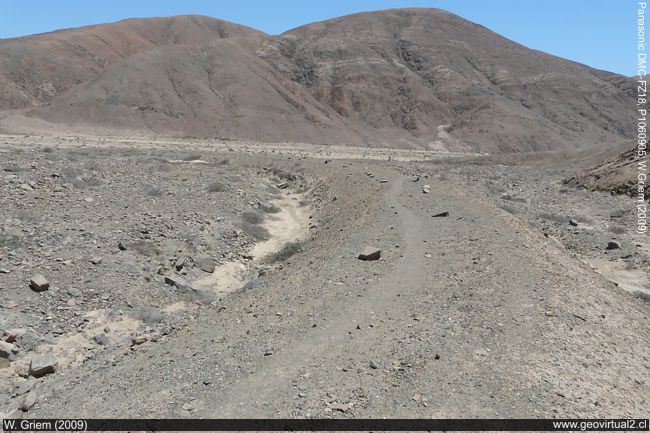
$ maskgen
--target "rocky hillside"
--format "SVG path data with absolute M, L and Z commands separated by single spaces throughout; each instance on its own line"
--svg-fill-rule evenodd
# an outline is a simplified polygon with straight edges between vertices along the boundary
M 637 154 L 637 149 L 634 142 L 626 142 L 623 146 L 618 146 L 620 154 L 618 152 L 612 157 L 603 158 L 587 168 L 578 172 L 564 180 L 566 184 L 583 186 L 590 190 L 609 191 L 618 194 L 623 194 L 636 197 L 638 193 L 637 189 L 638 185 L 638 168 L 639 160 Z M 625 148 L 624 152 L 619 148 Z
M 620 140 L 633 132 L 630 113 L 633 87 L 629 78 L 591 68 L 527 48 L 450 13 L 433 9 L 403 9 L 357 14 L 300 27 L 278 36 L 267 36 L 255 30 L 201 16 L 133 20 L 0 42 L 1 109 L 28 109 L 3 113 L 1 126 L 10 130 L 19 124 L 24 130 L 39 124 L 47 127 L 120 134 L 135 131 L 149 134 L 346 144 L 407 148 L 501 152 L 572 149 Z

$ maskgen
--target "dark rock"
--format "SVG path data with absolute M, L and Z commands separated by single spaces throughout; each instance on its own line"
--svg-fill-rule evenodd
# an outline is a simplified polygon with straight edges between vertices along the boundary
M 26 396 L 19 407 L 19 409 L 25 412 L 29 411 L 36 403 L 38 400 L 38 395 L 34 392 L 32 391 Z
M 216 265 L 216 263 L 212 260 L 208 258 L 204 258 L 204 259 L 199 260 L 198 265 L 199 268 L 203 271 L 207 273 L 213 273 L 215 269 Z
M 37 292 L 41 292 L 46 291 L 49 287 L 49 283 L 47 280 L 44 276 L 39 274 L 31 278 L 30 283 L 30 288 L 33 290 Z
M 109 337 L 105 334 L 98 334 L 93 337 L 93 338 L 95 342 L 99 345 L 106 346 L 110 344 L 110 340 Z
M 451 214 L 447 211 L 444 212 L 440 213 L 439 213 L 432 216 L 433 217 L 447 217 Z
M 128 246 L 128 243 L 125 241 L 119 241 L 117 247 L 118 245 L 119 250 L 123 251 L 127 250 Z
M 609 250 L 621 249 L 621 244 L 617 241 L 610 241 L 607 246 L 606 249 Z
M 192 285 L 182 278 L 174 275 L 175 276 L 165 276 L 165 283 L 169 285 L 177 288 L 184 291 L 197 291 Z
M 0 341 L 0 358 L 8 359 L 12 357 L 14 353 L 15 353 L 19 350 L 12 344 L 4 341 Z
M 30 375 L 38 378 L 55 372 L 58 362 L 54 356 L 46 354 L 38 354 L 33 357 L 30 364 L 29 371 Z
M 360 253 L 358 254 L 357 258 L 360 260 L 367 261 L 371 261 L 378 260 L 381 256 L 381 251 L 377 248 L 369 246 L 368 246 Z

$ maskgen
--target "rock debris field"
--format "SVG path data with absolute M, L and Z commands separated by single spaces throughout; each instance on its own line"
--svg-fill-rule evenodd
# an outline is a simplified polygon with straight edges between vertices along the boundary
M 0 417 L 211 417 L 216 412 L 225 417 L 499 417 L 643 417 L 650 403 L 649 252 L 647 238 L 633 233 L 632 199 L 564 185 L 571 168 L 521 161 L 515 164 L 472 156 L 461 159 L 417 152 L 409 162 L 403 149 L 395 159 L 388 149 L 369 157 L 353 148 L 334 154 L 323 147 L 303 145 L 298 155 L 288 145 L 261 147 L 252 152 L 237 142 L 215 147 L 209 140 L 188 141 L 185 147 L 153 140 L 130 143 L 109 139 L 2 136 L 0 144 Z

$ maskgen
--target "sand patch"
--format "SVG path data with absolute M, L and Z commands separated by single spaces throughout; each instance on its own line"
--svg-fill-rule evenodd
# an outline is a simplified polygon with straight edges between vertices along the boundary
M 611 281 L 615 282 L 622 288 L 627 291 L 632 293 L 637 292 L 642 292 L 650 295 L 650 290 L 648 276 L 643 269 L 627 269 L 625 262 L 621 260 L 611 261 L 607 259 L 596 258 L 598 259 L 589 259 L 588 262 L 596 271 Z
M 250 256 L 253 260 L 232 261 L 217 267 L 214 272 L 200 277 L 193 282 L 195 287 L 220 295 L 230 293 L 244 286 L 251 277 L 252 268 L 266 256 L 278 251 L 289 242 L 298 241 L 305 238 L 308 232 L 308 208 L 300 206 L 298 194 L 289 193 L 281 198 L 271 202 L 281 210 L 273 214 L 268 214 L 265 220 L 261 225 L 269 232 L 270 238 L 265 241 L 256 243 L 246 256 Z

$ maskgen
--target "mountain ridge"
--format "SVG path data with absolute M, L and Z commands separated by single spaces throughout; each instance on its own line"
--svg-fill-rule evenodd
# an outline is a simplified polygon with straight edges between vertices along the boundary
M 11 129 L 7 116 L 28 125 L 32 119 L 81 131 L 108 130 L 133 130 L 153 134 L 279 141 L 296 141 L 497 153 L 581 148 L 628 138 L 634 128 L 627 113 L 632 106 L 633 80 L 531 49 L 499 35 L 489 29 L 439 9 L 411 8 L 359 13 L 299 26 L 276 36 L 224 21 L 193 15 L 158 19 L 134 19 L 20 38 L 18 49 L 15 40 L 0 40 L 0 82 L 6 90 L 0 93 L 0 109 L 19 109 L 18 113 L 5 112 L 1 127 Z M 65 59 L 66 79 L 46 68 L 49 57 L 38 58 L 40 45 L 60 43 L 53 55 Z M 12 50 L 25 54 L 21 71 L 33 72 L 25 78 L 11 68 Z M 76 34 L 86 35 L 81 44 L 72 44 L 66 39 Z M 109 43 L 96 43 L 107 33 Z

